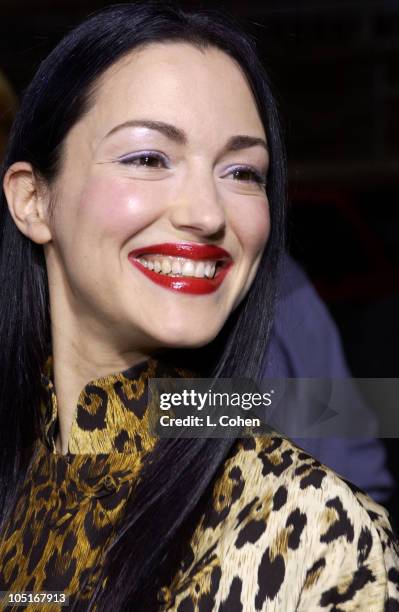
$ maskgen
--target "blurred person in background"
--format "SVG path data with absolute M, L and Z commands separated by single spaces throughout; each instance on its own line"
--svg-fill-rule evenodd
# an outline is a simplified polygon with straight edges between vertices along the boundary
M 344 354 L 340 337 L 336 325 L 303 269 L 291 256 L 287 255 L 282 268 L 280 293 L 277 302 L 272 336 L 266 352 L 264 364 L 264 376 L 272 378 L 350 378 L 351 376 Z M 297 438 L 296 442 L 321 461 L 358 486 L 379 502 L 388 505 L 395 492 L 395 482 L 386 465 L 386 453 L 383 443 L 373 435 L 377 435 L 378 429 L 377 419 L 364 404 L 354 385 L 349 400 L 344 409 L 350 414 L 360 413 L 368 423 L 370 437 L 351 438 L 349 437 Z M 397 523 L 397 512 L 391 510 L 394 514 L 395 523 Z

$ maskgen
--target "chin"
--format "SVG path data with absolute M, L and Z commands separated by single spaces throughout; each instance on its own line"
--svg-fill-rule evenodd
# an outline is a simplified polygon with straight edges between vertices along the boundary
M 158 345 L 167 348 L 200 348 L 210 343 L 218 334 L 222 328 L 222 324 L 219 326 L 213 326 L 209 329 L 207 322 L 203 322 L 202 325 L 197 324 L 196 326 L 180 325 L 176 325 L 171 328 L 164 329 L 155 336 L 154 334 L 154 330 L 152 330 L 153 338 L 156 339 Z

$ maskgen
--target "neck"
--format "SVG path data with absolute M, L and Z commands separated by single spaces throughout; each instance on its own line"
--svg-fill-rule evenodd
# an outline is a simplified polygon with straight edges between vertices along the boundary
M 68 444 L 71 427 L 75 414 L 79 394 L 86 384 L 103 376 L 124 370 L 141 362 L 149 357 L 149 355 L 138 351 L 130 351 L 118 354 L 106 350 L 102 347 L 93 345 L 90 349 L 86 346 L 79 346 L 77 350 L 75 345 L 54 341 L 53 346 L 53 368 L 54 384 L 57 396 L 58 418 L 59 428 L 55 443 L 58 452 L 64 454 L 68 452 Z

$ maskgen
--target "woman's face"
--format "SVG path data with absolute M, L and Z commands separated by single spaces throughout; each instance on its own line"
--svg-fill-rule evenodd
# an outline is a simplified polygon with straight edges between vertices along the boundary
M 215 337 L 232 311 L 243 298 L 255 276 L 270 230 L 269 208 L 264 183 L 268 165 L 266 137 L 251 91 L 239 67 L 225 54 L 213 48 L 201 50 L 184 43 L 152 44 L 123 58 L 104 73 L 96 89 L 94 106 L 69 132 L 64 144 L 62 168 L 51 188 L 56 205 L 51 227 L 51 241 L 45 245 L 53 323 L 78 344 L 89 333 L 110 340 L 119 350 L 140 349 L 144 352 L 164 347 L 196 347 L 207 343 Z

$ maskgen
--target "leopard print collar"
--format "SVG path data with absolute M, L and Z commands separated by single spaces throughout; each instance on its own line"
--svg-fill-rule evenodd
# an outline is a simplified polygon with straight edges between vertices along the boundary
M 150 434 L 149 425 L 150 412 L 148 408 L 148 380 L 152 378 L 171 377 L 175 378 L 189 375 L 182 370 L 166 364 L 157 359 L 150 358 L 123 371 L 110 374 L 87 383 L 80 393 L 70 433 L 68 448 L 69 454 L 98 454 L 144 452 L 151 450 L 155 444 L 156 438 Z M 42 399 L 40 409 L 42 441 L 52 453 L 57 453 L 55 442 L 58 425 L 57 398 L 53 381 L 53 359 L 51 354 L 47 359 L 41 375 L 42 383 Z

